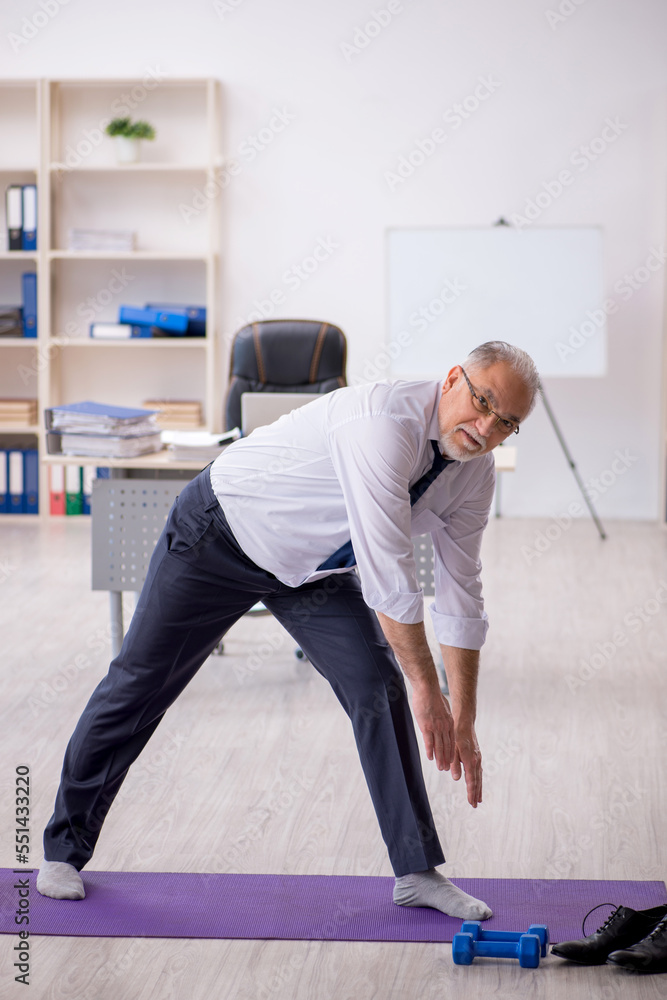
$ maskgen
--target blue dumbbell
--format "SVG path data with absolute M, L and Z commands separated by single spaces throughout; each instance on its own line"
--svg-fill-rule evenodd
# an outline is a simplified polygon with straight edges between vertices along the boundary
M 501 931 L 485 930 L 479 921 L 467 921 L 462 924 L 460 933 L 470 933 L 475 941 L 519 941 L 522 932 Z M 547 925 L 538 925 L 532 924 L 526 933 L 539 936 L 541 947 L 541 958 L 546 957 L 550 939 Z
M 458 933 L 453 937 L 452 953 L 454 963 L 458 965 L 471 965 L 475 957 L 497 957 L 518 959 L 521 968 L 535 968 L 539 967 L 541 945 L 539 936 L 531 934 L 520 934 L 518 941 L 506 940 L 495 940 L 491 941 L 475 940 L 471 933 Z

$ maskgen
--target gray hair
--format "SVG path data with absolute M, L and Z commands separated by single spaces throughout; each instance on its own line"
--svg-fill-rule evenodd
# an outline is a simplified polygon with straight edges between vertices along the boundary
M 480 371 L 500 362 L 507 364 L 518 378 L 522 381 L 531 394 L 531 400 L 528 413 L 532 412 L 537 400 L 540 384 L 540 376 L 534 362 L 528 353 L 515 346 L 503 341 L 489 341 L 472 350 L 462 365 L 474 371 Z

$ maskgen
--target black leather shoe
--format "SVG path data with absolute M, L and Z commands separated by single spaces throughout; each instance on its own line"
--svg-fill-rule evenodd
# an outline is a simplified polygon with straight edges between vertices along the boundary
M 580 940 L 559 943 L 552 947 L 551 953 L 565 959 L 585 965 L 603 965 L 612 952 L 618 952 L 642 941 L 667 915 L 667 906 L 662 905 L 651 909 L 636 911 L 628 907 L 619 906 L 596 932 Z M 661 940 L 667 943 L 667 934 Z
M 624 950 L 616 950 L 609 955 L 607 962 L 629 970 L 648 973 L 667 973 L 667 917 L 655 927 L 651 933 L 638 943 Z

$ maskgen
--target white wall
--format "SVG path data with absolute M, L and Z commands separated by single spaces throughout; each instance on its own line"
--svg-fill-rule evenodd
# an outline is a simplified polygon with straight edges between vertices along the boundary
M 656 518 L 661 470 L 660 418 L 663 267 L 625 301 L 616 284 L 665 242 L 665 111 L 667 8 L 661 0 L 407 0 L 319 0 L 190 0 L 113 0 L 16 0 L 2 10 L 2 77 L 137 77 L 156 67 L 167 76 L 217 76 L 224 85 L 226 149 L 242 166 L 219 201 L 223 228 L 223 333 L 227 338 L 275 289 L 285 296 L 273 314 L 326 318 L 341 325 L 349 338 L 349 377 L 360 376 L 376 359 L 386 338 L 384 233 L 391 226 L 485 225 L 518 212 L 565 168 L 575 179 L 536 219 L 536 225 L 600 225 L 606 233 L 606 287 L 620 308 L 609 320 L 609 377 L 551 381 L 545 386 L 585 481 L 602 475 L 601 517 Z M 541 407 L 521 432 L 518 473 L 505 477 L 503 504 L 507 514 L 551 517 L 581 498 Z M 390 184 L 386 175 L 437 127 L 447 136 L 405 182 Z M 621 121 L 621 133 L 584 171 L 576 150 L 600 136 L 607 118 Z M 286 274 L 322 240 L 334 249 L 300 287 Z M 276 120 L 276 108 L 288 122 L 251 161 L 243 142 Z M 452 108 L 474 93 L 483 77 L 492 91 L 458 128 Z M 358 32 L 377 12 L 390 10 L 392 19 L 362 48 L 351 49 Z M 15 38 L 22 33 L 35 35 L 25 44 Z M 625 467 L 614 457 L 617 450 L 627 457 Z

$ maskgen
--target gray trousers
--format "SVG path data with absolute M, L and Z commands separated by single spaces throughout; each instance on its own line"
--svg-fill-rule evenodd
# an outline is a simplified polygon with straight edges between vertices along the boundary
M 184 488 L 174 504 L 153 555 L 139 601 L 120 652 L 89 700 L 67 747 L 54 812 L 44 833 L 44 855 L 47 860 L 68 862 L 80 870 L 92 856 L 104 819 L 127 773 L 163 717 L 228 629 L 260 599 L 299 645 L 315 668 L 327 679 L 351 721 L 362 767 L 394 872 L 398 876 L 431 868 L 444 862 L 425 788 L 415 732 L 401 671 L 374 614 L 364 602 L 356 573 L 336 574 L 297 588 L 288 587 L 252 562 L 237 544 L 210 484 L 208 468 Z

